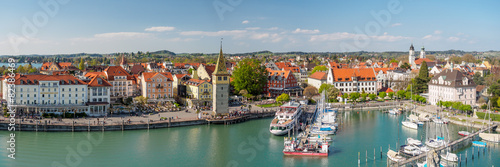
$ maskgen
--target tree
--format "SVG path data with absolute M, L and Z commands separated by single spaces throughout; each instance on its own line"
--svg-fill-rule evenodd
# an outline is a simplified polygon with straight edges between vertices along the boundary
M 83 56 L 80 60 L 79 67 L 78 68 L 83 71 L 84 69 L 84 63 Z
M 318 91 L 315 87 L 311 86 L 309 86 L 305 88 L 303 94 L 305 96 L 309 98 L 309 99 L 316 95 L 318 95 Z
M 322 90 L 327 90 L 331 88 L 331 87 L 335 87 L 333 85 L 324 83 L 322 84 L 321 85 L 319 89 L 318 93 L 322 93 L 324 91 Z
M 374 94 L 370 94 L 367 96 L 371 99 L 369 100 L 375 100 L 377 96 Z
M 356 92 L 354 92 L 349 95 L 351 100 L 355 101 L 354 102 L 360 97 L 360 93 Z
M 235 91 L 239 92 L 239 91 L 244 89 L 248 91 L 249 94 L 258 95 L 262 93 L 264 87 L 267 82 L 268 72 L 265 67 L 261 65 L 261 63 L 258 59 L 254 59 L 246 58 L 239 62 L 236 68 L 233 72 L 231 77 L 234 80 L 230 83 L 234 86 Z
M 345 100 L 347 100 L 349 96 L 347 93 L 344 93 L 344 95 L 343 93 L 341 97 Z
M 473 55 L 469 54 L 464 54 L 466 55 L 462 56 L 461 60 L 462 58 L 462 62 L 463 61 L 470 63 L 475 63 L 476 61 L 476 59 Z
M 340 93 L 340 91 L 332 85 L 327 91 L 328 100 L 329 99 L 336 99 Z
M 276 98 L 276 101 L 280 103 L 286 102 L 290 100 L 290 96 L 288 94 L 284 93 L 281 94 L 281 95 Z
M 428 87 L 428 83 L 430 78 L 429 79 L 429 74 L 427 64 L 424 60 L 419 71 L 419 75 L 413 80 L 414 84 L 414 89 L 415 93 L 422 93 L 427 91 Z
M 136 102 L 143 105 L 147 104 L 148 97 L 139 96 L 134 98 Z
M 361 93 L 360 96 L 362 98 L 367 99 L 365 98 L 369 95 L 366 93 Z
M 318 71 L 327 71 L 328 69 L 326 66 L 322 65 L 318 66 L 315 66 L 312 71 L 311 74 L 312 74 Z
M 411 92 L 406 92 L 405 94 L 405 98 L 408 99 L 410 99 L 412 95 Z
M 483 85 L 485 84 L 485 80 L 483 76 L 482 78 L 480 73 L 475 73 L 473 76 L 473 80 L 476 85 Z
M 396 93 L 398 98 L 403 98 L 405 96 L 406 92 L 407 91 L 401 90 L 400 90 Z
M 386 92 L 379 92 L 379 96 L 381 99 L 385 99 L 386 95 L 387 96 Z
M 407 70 L 411 68 L 411 66 L 407 63 L 406 62 L 402 65 L 401 66 L 400 68 L 405 69 Z
M 394 96 L 394 92 L 389 92 L 388 95 L 388 96 L 391 100 Z

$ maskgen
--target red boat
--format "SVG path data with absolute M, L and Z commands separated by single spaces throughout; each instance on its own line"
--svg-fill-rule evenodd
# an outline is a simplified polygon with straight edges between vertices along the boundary
M 468 135 L 472 134 L 466 131 L 459 131 L 458 133 L 460 136 L 464 136 L 465 137 L 466 136 L 470 136 Z
M 283 151 L 284 155 L 290 155 L 305 156 L 328 156 L 328 153 L 324 153 L 310 152 L 293 152 Z

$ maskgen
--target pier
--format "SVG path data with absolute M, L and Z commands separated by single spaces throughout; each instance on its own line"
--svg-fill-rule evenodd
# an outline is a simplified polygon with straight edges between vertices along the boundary
M 498 127 L 498 124 L 493 124 L 488 127 L 483 128 L 480 130 L 468 136 L 464 137 L 461 138 L 450 143 L 446 146 L 441 147 L 433 150 L 436 152 L 438 152 L 440 151 L 448 148 L 457 145 L 462 142 L 473 138 L 473 137 L 478 135 L 481 133 L 490 129 L 493 129 Z M 427 155 L 426 153 L 415 157 L 413 157 L 404 161 L 399 163 L 395 162 L 392 161 L 388 159 L 388 163 L 387 166 L 401 166 L 406 165 L 413 162 L 426 157 Z

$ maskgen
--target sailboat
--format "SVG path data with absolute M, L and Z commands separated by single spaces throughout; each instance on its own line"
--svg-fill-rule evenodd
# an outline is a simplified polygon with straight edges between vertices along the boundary
M 464 137 L 467 136 L 471 135 L 472 133 L 471 134 L 468 130 L 469 126 L 467 124 L 467 131 L 459 131 L 458 133 L 459 135 Z M 468 119 L 466 119 L 466 125 L 468 120 Z M 468 114 L 467 112 L 466 117 L 467 118 Z
M 479 132 L 479 137 L 484 140 L 487 141 L 498 143 L 500 142 L 500 134 L 497 134 L 491 133 L 491 128 L 489 131 L 490 133 L 484 133 L 486 132 L 480 133 Z M 488 125 L 491 125 L 491 117 L 490 102 L 488 102 L 488 111 L 489 111 L 488 113 L 489 121 Z M 484 117 L 485 120 L 486 116 L 486 114 Z
M 446 152 L 446 154 L 442 154 L 440 155 L 441 157 L 442 158 L 446 160 L 451 162 L 455 162 L 458 161 L 458 156 L 454 153 L 449 152 L 449 148 L 450 149 L 449 147 Z M 447 127 L 446 125 L 446 129 L 448 136 L 448 140 L 450 139 L 449 134 L 449 132 Z M 445 143 L 445 145 L 446 147 L 448 143 Z
M 408 118 L 404 121 L 402 121 L 402 125 L 409 128 L 414 129 L 418 129 L 418 125 L 414 122 L 413 121 L 409 121 Z M 410 116 L 411 118 L 411 115 Z

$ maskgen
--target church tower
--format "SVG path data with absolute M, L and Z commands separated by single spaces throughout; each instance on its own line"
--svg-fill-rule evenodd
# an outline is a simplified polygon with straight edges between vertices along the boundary
M 415 57 L 415 53 L 413 44 L 411 44 L 409 52 L 409 64 L 411 67 L 413 63 L 414 65 Z
M 218 58 L 216 67 L 213 73 L 212 73 L 213 95 L 212 99 L 213 99 L 213 115 L 228 114 L 229 112 L 228 106 L 229 98 L 229 93 L 230 75 L 228 71 L 227 71 L 225 58 L 224 58 L 222 50 L 222 42 L 221 40 L 221 45 L 220 52 Z
M 422 47 L 420 53 L 420 58 L 426 58 L 425 49 L 422 45 Z

